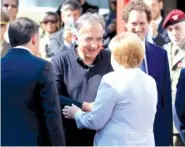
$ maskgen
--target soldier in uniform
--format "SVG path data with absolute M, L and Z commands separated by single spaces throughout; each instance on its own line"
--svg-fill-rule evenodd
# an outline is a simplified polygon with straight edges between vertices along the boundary
M 165 45 L 164 46 L 164 47 L 167 51 L 169 60 L 169 64 L 171 73 L 172 85 L 172 95 L 173 101 L 174 101 L 176 90 L 176 84 L 177 84 L 181 69 L 185 66 L 185 13 L 180 10 L 174 9 L 176 10 L 173 10 L 167 15 L 165 20 L 163 24 L 163 29 L 164 27 L 167 31 L 170 38 L 171 42 Z
M 166 17 L 163 24 L 163 28 L 167 30 L 168 35 L 171 41 L 171 42 L 163 46 L 167 50 L 169 62 L 171 76 L 172 94 L 172 99 L 173 103 L 175 101 L 176 87 L 180 74 L 181 69 L 184 67 L 185 67 L 185 13 L 180 10 L 174 9 L 176 10 L 172 10 Z M 176 139 L 175 140 L 175 145 L 179 145 L 178 146 L 182 145 L 179 137 Z M 176 133 L 176 130 L 174 130 L 174 133 Z

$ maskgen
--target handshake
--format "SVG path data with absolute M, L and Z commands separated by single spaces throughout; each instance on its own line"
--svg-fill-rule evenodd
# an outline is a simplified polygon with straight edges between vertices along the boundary
M 81 109 L 75 105 L 73 103 L 72 106 L 65 106 L 63 110 L 62 108 L 62 112 L 65 118 L 70 119 L 74 119 L 75 118 L 75 114 L 79 111 L 81 111 Z M 84 102 L 83 101 L 82 107 L 82 111 L 86 112 L 90 112 L 92 109 L 92 103 Z

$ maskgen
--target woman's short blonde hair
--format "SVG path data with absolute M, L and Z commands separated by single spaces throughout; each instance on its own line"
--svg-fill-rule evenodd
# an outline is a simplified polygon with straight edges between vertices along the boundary
M 138 67 L 141 63 L 144 57 L 144 47 L 141 40 L 140 39 L 136 34 L 129 32 L 125 32 L 117 35 L 110 41 L 109 48 L 111 51 L 112 55 L 117 63 L 122 66 L 129 68 L 133 68 Z

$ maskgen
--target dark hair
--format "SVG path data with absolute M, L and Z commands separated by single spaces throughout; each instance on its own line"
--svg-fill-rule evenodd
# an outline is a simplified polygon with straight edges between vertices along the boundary
M 54 16 L 56 21 L 59 22 L 60 20 L 60 19 L 57 13 L 56 12 L 52 12 L 48 11 L 49 12 L 45 12 L 45 13 L 42 17 L 40 23 L 41 23 L 45 20 L 46 20 L 48 16 Z
M 80 13 L 82 11 L 81 8 L 82 10 L 80 3 L 78 1 L 72 0 L 64 0 L 59 6 L 56 11 L 56 13 L 59 15 L 60 19 L 61 19 L 61 9 L 63 6 L 68 4 L 68 5 L 72 7 L 72 10 L 80 10 Z M 76 2 L 71 2 L 71 1 L 75 1 Z M 63 20 L 59 20 L 61 21 Z M 77 3 L 77 4 L 76 5 L 76 3 Z
M 63 4 L 62 2 L 61 9 L 61 10 L 64 9 L 65 10 L 66 9 L 67 10 L 68 9 L 72 11 L 76 10 L 80 10 L 81 12 L 81 6 L 79 2 L 74 0 L 66 0 L 66 2 L 65 0 Z
M 146 3 L 141 0 L 137 0 L 139 1 L 131 2 L 124 8 L 123 13 L 122 19 L 126 22 L 128 22 L 129 15 L 132 10 L 140 11 L 141 12 L 145 12 L 147 17 L 147 21 L 150 22 L 151 20 L 151 11 L 149 7 Z
M 26 17 L 22 17 L 18 18 L 11 22 L 9 26 L 8 32 L 10 43 L 12 47 L 23 45 L 28 43 L 31 39 L 31 37 L 37 33 L 39 33 L 39 25 L 34 21 Z

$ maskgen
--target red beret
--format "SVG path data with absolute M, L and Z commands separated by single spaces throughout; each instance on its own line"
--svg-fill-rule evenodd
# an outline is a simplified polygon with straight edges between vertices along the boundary
M 167 28 L 167 26 L 175 24 L 182 21 L 185 21 L 185 13 L 183 11 L 176 9 L 175 9 L 171 11 L 166 17 L 164 21 L 162 26 L 163 28 Z

